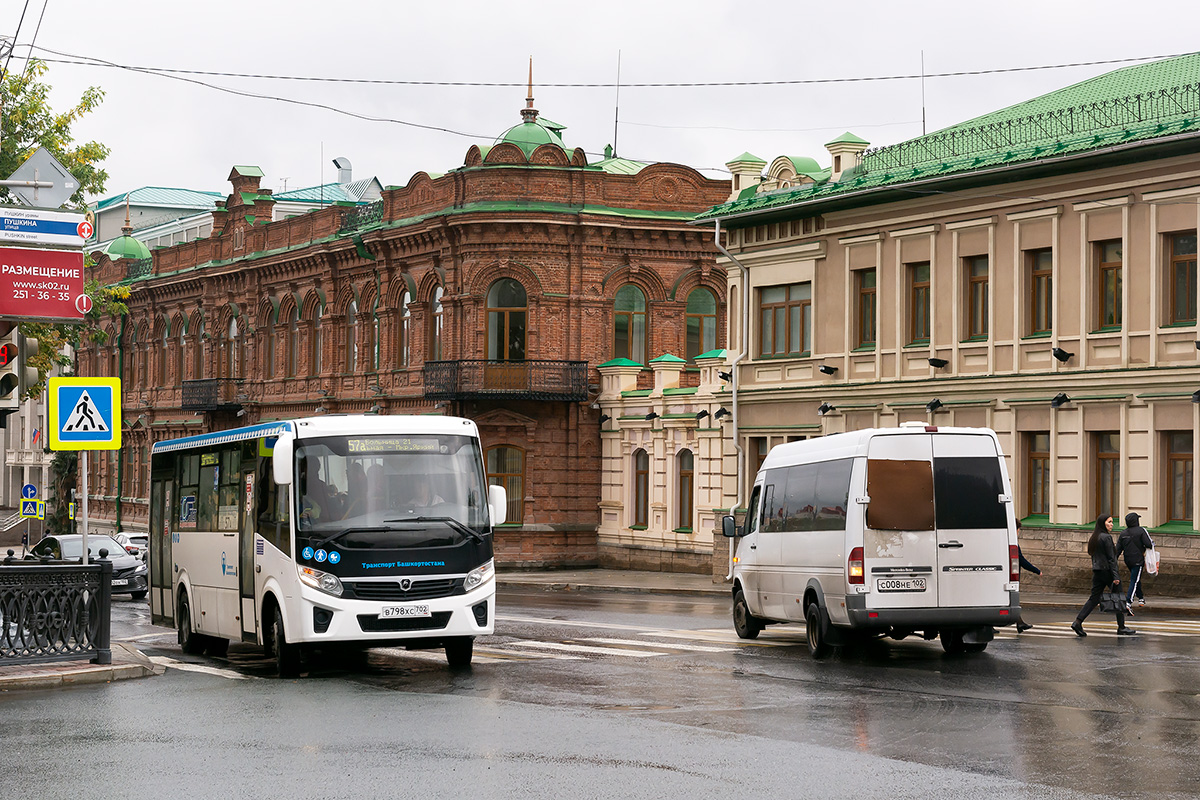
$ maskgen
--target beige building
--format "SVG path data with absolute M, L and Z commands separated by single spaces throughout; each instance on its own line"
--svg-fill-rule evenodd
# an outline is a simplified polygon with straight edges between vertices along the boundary
M 786 440 L 917 420 L 938 425 L 989 426 L 997 431 L 1007 454 L 1025 551 L 1057 583 L 1068 585 L 1091 576 L 1081 545 L 1098 514 L 1138 512 L 1165 554 L 1155 591 L 1193 591 L 1200 568 L 1195 461 L 1200 413 L 1200 332 L 1197 328 L 1196 236 L 1200 218 L 1200 56 L 1191 55 L 1120 70 L 917 139 L 874 149 L 849 133 L 828 144 L 831 167 L 819 171 L 812 160 L 782 157 L 769 163 L 745 153 L 733 161 L 734 195 L 697 222 L 720 227 L 726 253 L 717 263 L 728 273 L 729 329 L 726 367 L 736 372 L 736 400 L 731 386 L 717 387 L 712 400 L 736 411 L 724 426 L 723 498 L 712 507 L 737 507 L 768 449 Z M 625 481 L 634 469 L 627 444 L 618 455 Z M 724 541 L 717 538 L 713 571 L 724 574 Z M 633 407 L 633 398 L 623 398 L 613 417 Z

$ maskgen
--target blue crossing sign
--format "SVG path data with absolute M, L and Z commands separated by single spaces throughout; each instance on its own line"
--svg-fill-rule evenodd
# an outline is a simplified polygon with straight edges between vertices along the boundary
M 73 377 L 69 378 L 51 378 L 49 382 L 49 442 L 51 450 L 113 450 L 121 448 L 121 382 L 119 378 Z
M 41 501 L 34 499 L 23 499 L 20 503 L 20 517 L 25 518 L 41 518 L 39 511 Z

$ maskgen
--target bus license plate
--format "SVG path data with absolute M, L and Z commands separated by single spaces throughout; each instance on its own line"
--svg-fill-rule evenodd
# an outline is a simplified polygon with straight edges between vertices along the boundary
M 883 592 L 922 592 L 926 591 L 926 578 L 920 577 L 913 578 L 882 578 L 878 579 L 877 586 L 878 591 Z
M 407 618 L 430 617 L 431 613 L 429 606 L 425 604 L 420 605 L 390 606 L 383 607 L 379 615 L 379 619 L 398 618 Z

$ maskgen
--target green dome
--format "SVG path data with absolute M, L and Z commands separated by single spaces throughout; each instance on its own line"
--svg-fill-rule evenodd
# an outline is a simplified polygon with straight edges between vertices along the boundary
M 507 130 L 497 138 L 496 144 L 509 143 L 516 145 L 525 153 L 526 157 L 530 157 L 539 146 L 546 144 L 556 145 L 566 151 L 566 145 L 562 142 L 561 132 L 566 127 L 545 119 L 538 118 L 534 121 L 521 123 Z
M 151 254 L 148 248 L 141 242 L 129 235 L 125 235 L 112 241 L 105 251 L 109 258 L 115 261 L 124 258 L 138 260 L 151 258 Z

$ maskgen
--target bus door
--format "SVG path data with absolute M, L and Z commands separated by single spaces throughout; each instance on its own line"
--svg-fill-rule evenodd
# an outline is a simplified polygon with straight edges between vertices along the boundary
M 173 480 L 165 477 L 155 477 L 151 483 L 149 544 L 150 550 L 149 561 L 151 592 L 150 596 L 152 624 L 175 628 L 175 605 L 173 593 L 173 565 L 171 532 L 174 507 L 172 493 Z
M 253 469 L 245 469 L 241 476 L 241 487 L 243 494 L 241 505 L 239 533 L 240 603 L 241 637 L 243 641 L 257 642 L 257 617 L 255 601 L 256 551 L 255 475 Z

